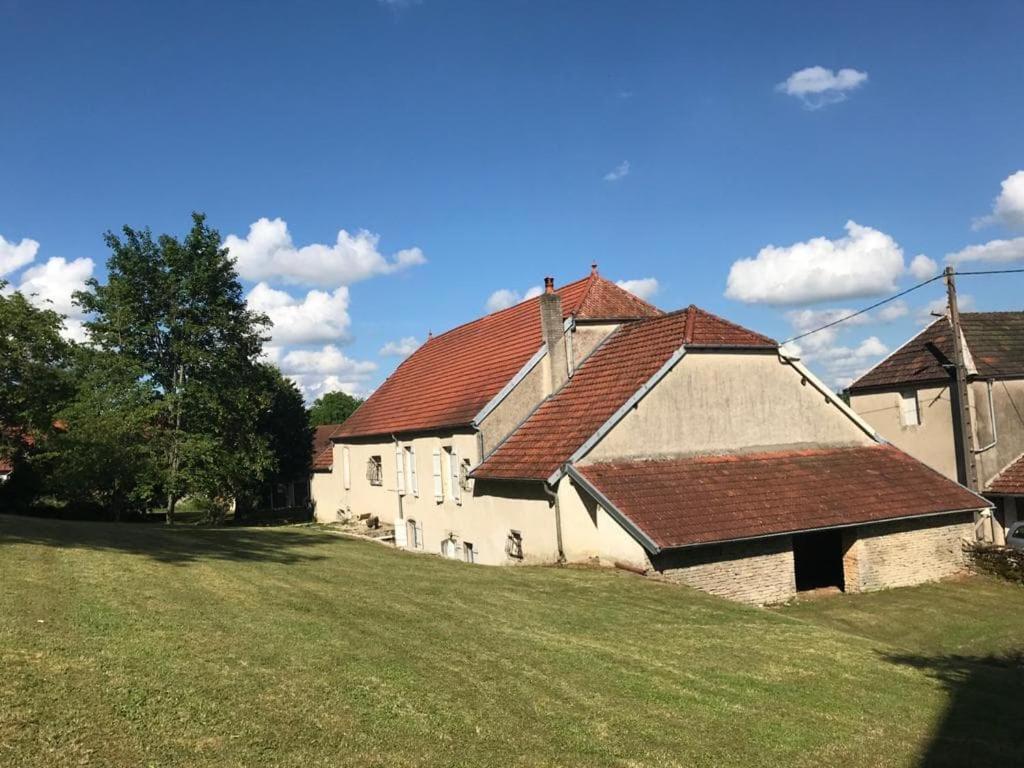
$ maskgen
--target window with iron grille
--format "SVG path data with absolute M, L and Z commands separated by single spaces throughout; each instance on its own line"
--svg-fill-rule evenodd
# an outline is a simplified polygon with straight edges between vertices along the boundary
M 509 557 L 516 559 L 523 559 L 523 543 L 521 531 L 511 530 L 509 533 L 506 545 L 506 552 Z
M 380 455 L 369 457 L 367 464 L 366 475 L 370 485 L 377 486 L 381 486 L 383 473 L 382 470 L 382 459 Z

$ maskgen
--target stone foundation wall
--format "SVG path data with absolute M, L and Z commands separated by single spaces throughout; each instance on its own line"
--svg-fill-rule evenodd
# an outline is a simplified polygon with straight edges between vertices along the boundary
M 795 595 L 795 579 L 791 537 L 775 538 L 703 547 L 661 554 L 653 559 L 654 568 L 667 579 L 703 590 L 722 597 L 747 603 L 760 604 L 783 602 Z
M 961 539 L 974 537 L 973 513 L 962 514 L 893 522 L 857 527 L 855 536 L 847 534 L 845 540 L 844 570 L 847 592 L 867 591 L 919 584 L 957 574 L 965 569 L 965 559 Z

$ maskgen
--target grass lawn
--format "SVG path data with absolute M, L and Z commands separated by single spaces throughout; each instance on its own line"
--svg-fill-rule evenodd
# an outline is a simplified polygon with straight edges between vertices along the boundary
M 406 553 L 308 528 L 206 529 L 62 522 L 0 516 L 0 765 L 396 766 L 409 765 L 822 766 L 1007 765 L 1021 759 L 1018 717 L 1024 705 L 1021 669 L 985 656 L 1024 648 L 1023 589 L 982 579 L 768 611 L 748 608 L 627 573 L 580 569 L 479 567 Z

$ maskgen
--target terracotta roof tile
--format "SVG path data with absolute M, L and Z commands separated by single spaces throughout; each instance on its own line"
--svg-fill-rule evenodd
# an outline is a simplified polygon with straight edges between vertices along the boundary
M 773 340 L 729 322 L 696 307 L 692 306 L 678 312 L 621 326 L 588 358 L 564 387 L 549 398 L 472 473 L 474 477 L 496 479 L 547 479 L 677 351 L 689 336 L 691 346 L 734 346 L 775 348 Z
M 882 521 L 890 519 L 987 508 L 989 503 L 890 445 L 771 453 L 605 463 L 576 466 L 577 471 L 662 549 L 809 530 Z
M 937 351 L 947 361 L 953 360 L 952 335 L 948 319 L 939 318 L 924 330 L 889 356 L 851 385 L 851 390 L 879 387 L 888 387 L 937 381 L 948 381 L 949 374 L 933 351 Z M 1024 375 L 1024 312 L 989 312 L 985 313 L 960 313 L 967 348 L 979 376 Z
M 542 343 L 539 298 L 534 298 L 460 326 L 430 339 L 399 366 L 396 370 L 346 422 L 338 435 L 346 437 L 420 431 L 469 425 L 477 414 L 540 348 Z M 659 310 L 597 275 L 593 274 L 559 289 L 564 317 L 573 315 L 582 319 L 609 318 L 640 318 L 661 315 Z
M 989 483 L 986 491 L 998 494 L 1024 494 L 1024 454 L 1002 469 Z
M 340 423 L 330 425 L 320 425 L 315 428 L 312 445 L 312 466 L 314 471 L 330 471 L 333 464 L 333 443 L 331 439 L 341 428 Z

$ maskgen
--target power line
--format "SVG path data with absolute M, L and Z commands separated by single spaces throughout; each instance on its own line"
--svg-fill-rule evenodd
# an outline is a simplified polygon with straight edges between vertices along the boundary
M 873 310 L 929 284 L 945 277 L 942 273 L 866 307 L 825 324 L 819 327 L 783 341 L 780 346 L 796 341 L 847 321 L 853 318 Z M 1024 268 L 1017 269 L 983 270 L 956 272 L 956 276 L 969 276 L 1016 273 L 1024 273 Z

